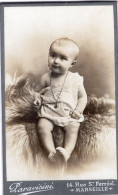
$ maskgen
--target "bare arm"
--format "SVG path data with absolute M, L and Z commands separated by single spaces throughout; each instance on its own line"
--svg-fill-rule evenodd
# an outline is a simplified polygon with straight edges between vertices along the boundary
M 87 95 L 84 87 L 82 86 L 79 91 L 79 93 L 78 97 L 79 95 L 78 99 L 78 103 L 75 109 L 80 113 L 84 113 L 83 112 L 86 106 L 87 102 Z
M 46 85 L 47 74 L 43 74 L 45 75 L 42 75 L 40 80 L 39 93 L 44 87 L 45 89 Z M 38 93 L 38 92 L 37 91 L 37 93 Z
M 81 86 L 79 90 L 78 101 L 76 108 L 71 112 L 70 113 L 71 117 L 76 118 L 74 119 L 78 119 L 82 116 L 81 115 L 83 112 L 86 106 L 87 102 L 87 96 L 86 92 L 84 88 L 84 86 Z
M 36 106 L 38 102 L 39 105 L 41 102 L 40 101 L 40 91 L 44 88 L 46 87 L 46 74 L 44 74 L 41 78 L 40 82 L 39 91 L 39 92 L 35 92 L 34 95 L 34 103 Z

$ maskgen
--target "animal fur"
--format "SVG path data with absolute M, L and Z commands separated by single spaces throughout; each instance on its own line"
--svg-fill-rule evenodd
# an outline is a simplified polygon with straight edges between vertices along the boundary
M 34 167 L 38 170 L 41 168 L 44 172 L 51 167 L 51 166 L 46 157 L 38 138 L 37 133 L 36 127 L 37 121 L 37 111 L 33 108 L 34 95 L 34 91 L 36 88 L 37 83 L 34 80 L 33 76 L 30 74 L 24 74 L 15 80 L 13 84 L 8 86 L 6 90 L 6 123 L 7 151 L 12 151 L 12 155 L 14 155 L 17 161 L 28 164 L 30 163 L 29 167 Z M 88 97 L 88 102 L 86 108 L 84 112 L 85 117 L 85 121 L 81 124 L 75 149 L 74 150 L 68 163 L 68 171 L 72 170 L 76 167 L 80 166 L 83 164 L 89 164 L 100 159 L 104 161 L 105 158 L 105 163 L 111 159 L 115 153 L 115 102 L 110 99 L 92 97 Z M 64 142 L 64 135 L 63 128 L 56 127 L 53 132 L 55 147 L 59 146 L 63 146 Z M 56 167 L 53 168 L 56 169 Z

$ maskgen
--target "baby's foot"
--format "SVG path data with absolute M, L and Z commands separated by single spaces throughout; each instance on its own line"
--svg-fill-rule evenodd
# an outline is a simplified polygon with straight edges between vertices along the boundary
M 56 158 L 56 153 L 52 152 L 50 152 L 49 156 L 48 154 L 48 158 L 51 162 L 55 162 L 56 160 L 55 156 Z
M 63 156 L 65 161 L 67 162 L 67 160 L 68 160 L 70 156 L 68 152 L 63 148 L 61 147 L 57 147 L 56 150 L 60 152 L 59 153 Z

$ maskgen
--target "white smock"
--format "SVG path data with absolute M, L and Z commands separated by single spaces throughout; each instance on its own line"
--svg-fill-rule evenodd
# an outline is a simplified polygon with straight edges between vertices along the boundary
M 77 105 L 78 101 L 79 88 L 83 87 L 83 77 L 81 76 L 77 73 L 68 72 L 68 73 L 63 86 L 63 82 L 61 83 L 57 83 L 54 85 L 44 88 L 40 93 L 41 102 L 41 106 L 38 112 L 38 116 L 41 117 L 46 118 L 52 121 L 55 125 L 60 126 L 66 126 L 71 122 L 73 121 L 81 123 L 84 119 L 83 113 L 79 119 L 75 119 L 71 117 L 69 113 L 75 109 Z M 57 104 L 57 108 L 55 108 L 56 102 L 55 99 L 58 99 Z M 52 86 L 52 91 L 51 89 Z M 53 95 L 52 93 L 53 90 Z M 53 96 L 54 93 L 54 97 Z M 58 97 L 59 95 L 59 99 Z

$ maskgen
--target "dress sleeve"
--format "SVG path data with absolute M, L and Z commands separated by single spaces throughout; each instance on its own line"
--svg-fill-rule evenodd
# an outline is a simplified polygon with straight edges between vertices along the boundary
M 78 85 L 79 86 L 81 86 L 82 88 L 84 80 L 83 76 L 81 76 L 77 73 L 75 73 L 76 78 L 75 76 L 75 78 Z

